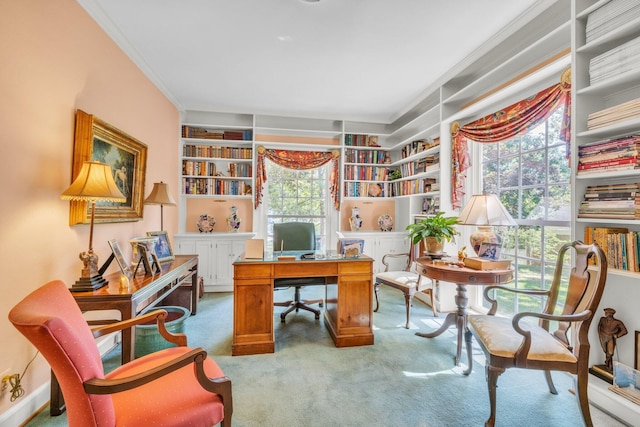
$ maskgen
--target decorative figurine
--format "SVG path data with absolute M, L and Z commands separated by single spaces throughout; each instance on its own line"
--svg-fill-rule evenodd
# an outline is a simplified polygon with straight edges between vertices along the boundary
M 237 232 L 240 226 L 241 222 L 241 220 L 237 213 L 239 209 L 235 206 L 231 206 L 230 209 L 230 216 L 227 218 L 228 230 L 229 231 Z
M 623 322 L 613 317 L 616 312 L 616 310 L 612 308 L 604 308 L 605 316 L 600 318 L 598 325 L 598 330 L 599 338 L 602 348 L 605 353 L 605 367 L 608 372 L 613 372 L 613 357 L 615 350 L 617 339 L 627 334 L 627 330 Z
M 362 219 L 359 215 L 359 209 L 358 207 L 354 207 L 353 209 L 352 207 L 352 215 L 349 219 L 349 220 L 351 231 L 359 231 L 362 225 Z

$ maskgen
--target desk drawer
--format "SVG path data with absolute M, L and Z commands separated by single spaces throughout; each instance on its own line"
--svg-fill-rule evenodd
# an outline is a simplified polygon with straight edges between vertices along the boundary
M 338 268 L 335 262 L 321 262 L 306 261 L 302 262 L 278 263 L 274 265 L 274 277 L 277 278 L 302 277 L 319 277 L 336 276 L 338 273 Z
M 367 273 L 372 274 L 372 262 L 360 261 L 358 262 L 347 262 L 339 264 L 339 274 L 358 274 Z
M 267 264 L 254 263 L 247 263 L 245 264 L 238 264 L 234 265 L 234 278 L 239 279 L 253 278 L 262 277 L 271 277 L 271 265 Z

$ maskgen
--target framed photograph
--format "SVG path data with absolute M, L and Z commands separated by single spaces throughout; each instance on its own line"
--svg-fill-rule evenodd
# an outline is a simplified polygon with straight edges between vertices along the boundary
M 71 183 L 77 176 L 82 166 L 85 161 L 98 161 L 110 165 L 114 176 L 114 180 L 127 200 L 122 203 L 107 202 L 103 201 L 96 202 L 95 223 L 134 221 L 142 220 L 145 177 L 146 171 L 147 149 L 146 145 L 109 124 L 90 114 L 78 109 L 76 113 L 75 134 Z M 90 214 L 89 203 L 82 201 L 70 201 L 70 225 L 90 222 Z
M 174 260 L 175 259 L 170 242 L 167 231 L 154 231 L 150 232 L 147 232 L 147 236 L 152 236 L 157 238 L 154 249 L 158 259 L 160 263 Z
M 478 257 L 483 258 L 494 260 L 500 259 L 501 245 L 497 243 L 482 243 L 478 252 Z
M 131 268 L 126 261 L 123 253 L 122 252 L 116 239 L 108 240 L 108 243 L 111 249 L 115 259 L 120 268 L 121 272 L 127 277 L 131 278 L 132 274 Z

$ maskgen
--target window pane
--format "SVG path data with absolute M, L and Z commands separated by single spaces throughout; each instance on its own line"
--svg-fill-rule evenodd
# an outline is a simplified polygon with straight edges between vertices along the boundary
M 522 219 L 534 220 L 543 219 L 546 217 L 546 208 L 544 198 L 544 188 L 539 187 L 537 188 L 528 188 L 522 190 Z
M 500 162 L 500 187 L 513 187 L 517 186 L 519 181 L 520 165 L 519 157 L 509 157 L 511 158 L 502 159 Z
M 482 173 L 483 177 L 484 191 L 488 193 L 497 193 L 499 187 L 498 176 L 499 176 L 498 169 L 498 161 L 494 161 L 483 164 L 483 169 Z
M 567 149 L 565 144 L 559 145 L 549 148 L 549 175 L 548 179 L 550 183 L 563 182 L 568 182 L 570 175 L 570 169 L 567 157 Z
M 529 151 L 522 154 L 521 162 L 522 185 L 532 185 L 544 183 L 546 175 L 546 167 L 545 150 L 537 150 L 535 151 Z

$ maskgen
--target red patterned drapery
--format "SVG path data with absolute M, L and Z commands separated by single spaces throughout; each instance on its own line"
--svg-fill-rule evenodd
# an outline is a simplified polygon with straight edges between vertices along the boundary
M 466 172 L 471 166 L 467 140 L 471 140 L 482 143 L 498 142 L 507 140 L 526 133 L 547 119 L 558 108 L 564 105 L 564 111 L 562 127 L 560 138 L 569 145 L 570 138 L 571 96 L 571 67 L 563 72 L 559 83 L 541 91 L 535 95 L 511 105 L 506 108 L 462 126 L 457 122 L 451 123 L 452 149 L 452 203 L 454 209 L 460 208 L 462 199 L 465 193 L 465 184 Z
M 273 149 L 267 149 L 263 146 L 259 146 L 258 149 L 256 181 L 254 208 L 256 208 L 262 203 L 262 189 L 267 177 L 264 162 L 266 158 L 283 167 L 298 170 L 306 170 L 319 167 L 333 160 L 329 179 L 330 183 L 330 191 L 335 209 L 339 211 L 340 203 L 339 178 L 339 150 L 334 150 L 330 152 L 300 151 L 296 151 Z

